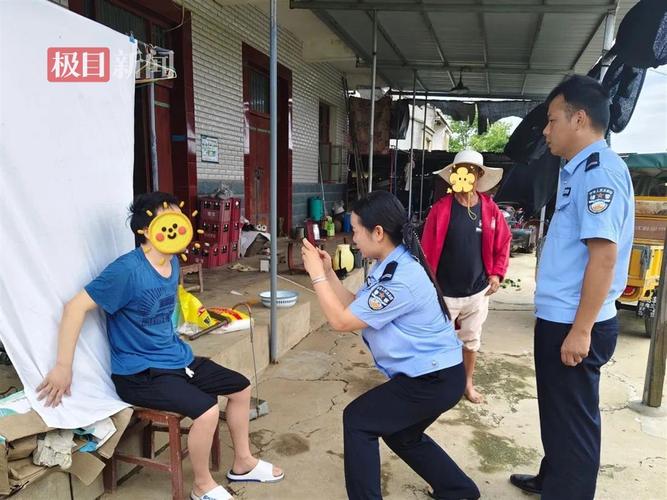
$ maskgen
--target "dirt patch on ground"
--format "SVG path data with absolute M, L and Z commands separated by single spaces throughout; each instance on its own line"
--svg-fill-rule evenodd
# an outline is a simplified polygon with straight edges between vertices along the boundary
M 285 434 L 282 434 L 276 438 L 272 448 L 279 454 L 285 456 L 292 456 L 307 452 L 310 448 L 309 441 L 300 435 L 293 433 L 289 433 Z
M 476 368 L 474 378 L 475 383 L 485 395 L 498 397 L 506 400 L 509 404 L 511 412 L 516 412 L 519 400 L 536 397 L 531 382 L 534 378 L 534 371 L 524 358 L 500 356 L 502 357 L 480 356 Z
M 495 435 L 489 432 L 481 430 L 474 430 L 471 444 L 480 458 L 480 465 L 479 470 L 486 473 L 512 469 L 512 468 L 523 465 L 528 465 L 533 463 L 540 457 L 536 449 L 519 446 L 512 439 Z

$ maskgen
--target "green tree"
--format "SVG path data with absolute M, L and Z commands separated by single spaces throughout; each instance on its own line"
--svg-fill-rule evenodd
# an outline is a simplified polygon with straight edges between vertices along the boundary
M 472 125 L 465 121 L 456 121 L 450 120 L 449 122 L 452 132 L 449 143 L 449 151 L 454 152 L 458 152 L 468 148 L 472 137 L 476 134 L 477 127 L 476 122 Z
M 496 122 L 489 127 L 486 133 L 481 135 L 477 134 L 477 117 L 472 125 L 465 121 L 450 121 L 449 123 L 452 130 L 452 135 L 449 142 L 449 151 L 454 152 L 458 152 L 465 149 L 472 149 L 481 152 L 502 152 L 509 139 L 509 133 L 510 125 L 502 122 Z
M 499 122 L 494 123 L 490 126 L 485 134 L 481 135 L 475 134 L 470 141 L 470 146 L 477 151 L 482 152 L 491 152 L 502 153 L 509 139 L 510 124 Z

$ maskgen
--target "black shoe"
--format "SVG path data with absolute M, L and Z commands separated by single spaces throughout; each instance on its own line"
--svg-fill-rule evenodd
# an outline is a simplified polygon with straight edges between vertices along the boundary
M 511 484 L 528 493 L 541 494 L 542 486 L 542 479 L 538 476 L 523 474 L 512 474 L 510 477 Z

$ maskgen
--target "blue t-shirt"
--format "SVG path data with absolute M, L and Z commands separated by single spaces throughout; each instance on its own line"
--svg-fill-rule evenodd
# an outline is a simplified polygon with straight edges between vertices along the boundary
M 160 275 L 152 266 L 140 247 L 115 260 L 95 279 L 84 288 L 95 303 L 105 310 L 107 317 L 107 332 L 111 348 L 111 368 L 113 374 L 122 375 L 134 374 L 150 368 L 178 369 L 188 366 L 193 360 L 192 349 L 179 338 L 173 328 L 172 315 L 175 305 L 179 273 L 178 259 L 174 256 L 171 261 L 172 271 L 171 276 L 167 278 Z

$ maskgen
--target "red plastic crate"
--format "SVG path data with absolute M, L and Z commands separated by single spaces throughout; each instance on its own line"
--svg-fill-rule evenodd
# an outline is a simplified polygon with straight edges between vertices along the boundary
M 206 232 L 199 235 L 200 240 L 207 243 L 211 245 L 215 245 L 219 247 L 223 245 L 228 245 L 230 240 L 230 232 Z
M 225 265 L 229 263 L 229 245 L 225 244 L 219 247 L 219 252 L 217 257 L 217 261 L 219 267 Z
M 198 237 L 203 241 L 211 243 L 217 243 L 219 247 L 222 244 L 227 244 L 230 240 L 230 233 L 231 223 L 227 222 L 200 221 L 200 229 L 205 232 Z
M 227 199 L 221 199 L 221 221 L 227 223 L 231 221 L 232 217 L 233 198 Z
M 231 217 L 230 219 L 232 223 L 240 221 L 241 211 L 241 199 L 237 198 L 230 198 L 231 202 Z
M 200 221 L 221 221 L 221 204 L 219 199 L 213 198 L 208 198 L 204 197 L 199 199 L 199 213 Z
M 204 252 L 203 267 L 206 268 L 212 268 L 220 266 L 218 262 L 219 256 L 219 249 L 217 245 L 212 245 Z
M 238 242 L 240 238 L 240 234 L 241 224 L 239 221 L 232 221 L 230 224 L 230 241 L 234 242 Z
M 195 248 L 194 241 L 184 252 L 187 258 L 187 261 L 181 263 L 182 266 L 196 263 L 200 263 L 204 261 L 203 253 L 203 249 L 200 242 L 200 248 Z
M 203 197 L 204 198 L 200 198 L 200 206 L 199 210 L 200 214 L 200 221 L 207 221 L 220 223 L 223 222 L 229 222 L 233 220 L 232 213 L 235 209 L 240 214 L 240 200 L 236 198 L 231 198 L 223 199 Z
M 229 254 L 229 262 L 233 262 L 239 259 L 239 242 L 237 241 L 233 241 L 230 243 Z

